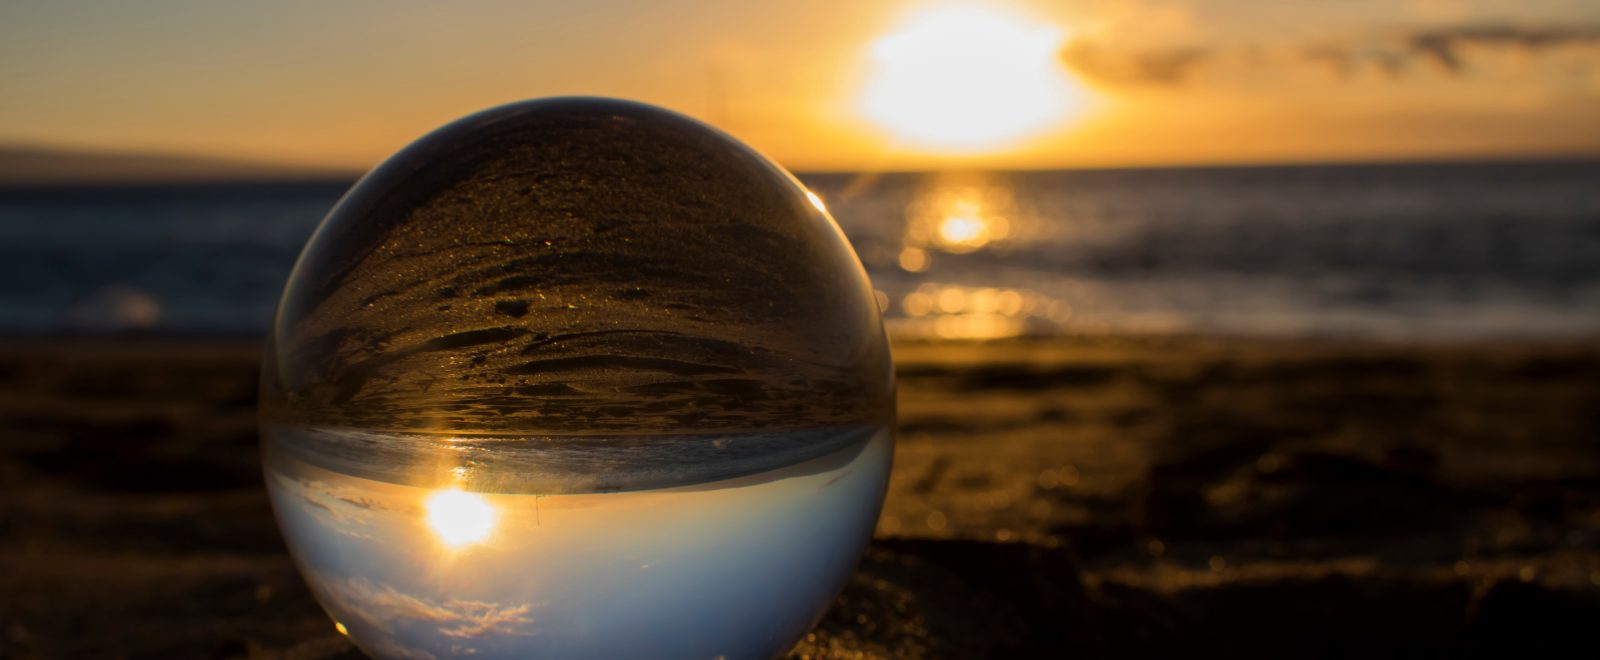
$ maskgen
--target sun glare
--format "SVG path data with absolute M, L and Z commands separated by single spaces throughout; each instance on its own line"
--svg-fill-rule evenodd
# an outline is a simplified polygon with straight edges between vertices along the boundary
M 877 40 L 872 46 L 873 68 L 859 106 L 864 116 L 896 137 L 921 146 L 947 150 L 972 151 L 1006 146 L 1059 125 L 1082 106 L 1082 90 L 1061 66 L 1058 55 L 1065 36 L 1061 29 L 989 8 L 957 7 L 932 10 L 915 16 L 900 29 Z
M 814 192 L 806 189 L 805 193 L 812 206 L 820 212 L 824 213 L 828 212 L 825 204 L 822 198 Z
M 947 244 L 959 246 L 978 245 L 987 242 L 987 229 L 984 222 L 978 218 L 970 216 L 952 216 L 947 218 L 940 224 L 939 231 L 940 238 Z
M 493 529 L 495 522 L 495 513 L 493 507 L 479 495 L 453 489 L 438 491 L 428 499 L 425 505 L 428 525 L 445 544 L 453 548 L 483 541 Z

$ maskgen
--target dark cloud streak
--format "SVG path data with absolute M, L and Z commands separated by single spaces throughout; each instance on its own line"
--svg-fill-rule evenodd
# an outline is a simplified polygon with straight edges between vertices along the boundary
M 1304 48 L 1301 54 L 1305 60 L 1327 66 L 1340 78 L 1350 78 L 1369 65 L 1374 66 L 1391 79 L 1399 78 L 1410 67 L 1410 58 L 1399 52 L 1377 49 L 1356 49 L 1339 45 L 1318 45 Z
M 1086 77 L 1113 83 L 1174 85 L 1183 83 L 1192 73 L 1207 62 L 1213 54 L 1211 49 L 1194 47 L 1132 51 L 1122 51 L 1092 43 L 1080 42 L 1068 46 L 1062 53 L 1062 59 L 1066 64 Z
M 1600 26 L 1557 26 L 1533 27 L 1510 24 L 1493 24 L 1481 23 L 1442 29 L 1421 30 L 1408 34 L 1405 40 L 1411 54 L 1429 59 L 1447 71 L 1458 73 L 1465 69 L 1460 51 L 1471 46 L 1508 47 L 1534 52 L 1570 45 L 1600 44 Z
M 1600 46 L 1600 24 L 1535 26 L 1511 23 L 1474 23 L 1454 26 L 1422 28 L 1373 34 L 1354 38 L 1308 42 L 1273 55 L 1252 46 L 1186 45 L 1169 48 L 1124 48 L 1107 41 L 1080 40 L 1068 45 L 1061 53 L 1061 62 L 1086 78 L 1114 85 L 1178 86 L 1188 82 L 1205 70 L 1234 66 L 1244 69 L 1290 68 L 1309 63 L 1330 69 L 1341 78 L 1350 78 L 1372 69 L 1395 81 L 1426 63 L 1448 75 L 1461 75 L 1470 69 L 1468 50 L 1512 49 L 1536 55 L 1562 48 Z

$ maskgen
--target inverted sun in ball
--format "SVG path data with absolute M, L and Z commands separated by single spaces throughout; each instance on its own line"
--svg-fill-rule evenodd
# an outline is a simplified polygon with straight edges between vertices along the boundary
M 275 512 L 292 553 L 322 605 L 357 645 L 377 657 L 770 657 L 787 649 L 813 625 L 847 578 L 876 524 L 892 453 L 893 379 L 879 312 L 861 263 L 819 200 L 780 167 L 717 130 L 660 108 L 606 99 L 554 99 L 505 105 L 455 122 L 411 144 L 362 179 L 329 214 L 303 251 L 283 294 L 264 361 L 261 409 L 264 463 Z

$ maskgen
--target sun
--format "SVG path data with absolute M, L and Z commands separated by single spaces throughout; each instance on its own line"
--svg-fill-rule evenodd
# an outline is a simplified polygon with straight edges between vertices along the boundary
M 918 13 L 896 31 L 873 42 L 871 71 L 859 107 L 864 117 L 905 142 L 942 150 L 975 151 L 1004 147 L 1056 127 L 1083 108 L 1083 90 L 1060 65 L 1059 54 L 1065 38 L 1063 29 L 987 7 L 946 7 Z
M 493 507 L 479 495 L 454 489 L 436 491 L 425 504 L 428 525 L 448 547 L 457 548 L 470 544 L 482 542 L 495 527 L 495 513 Z

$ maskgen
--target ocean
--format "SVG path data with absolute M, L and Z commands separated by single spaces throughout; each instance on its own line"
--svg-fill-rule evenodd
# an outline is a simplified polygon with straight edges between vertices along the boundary
M 1600 162 L 1503 163 L 1469 163 L 947 173 L 835 173 L 800 176 L 843 226 L 869 271 L 892 334 L 902 338 L 984 339 L 1026 335 L 1195 334 L 1275 338 L 1331 337 L 1412 340 L 1546 339 L 1600 337 Z M 0 189 L 0 335 L 263 335 L 297 251 L 351 181 Z

